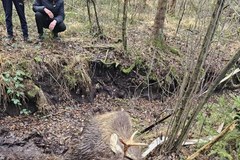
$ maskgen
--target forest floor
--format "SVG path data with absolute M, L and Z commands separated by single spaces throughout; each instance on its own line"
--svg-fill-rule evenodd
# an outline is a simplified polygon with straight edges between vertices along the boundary
M 132 118 L 134 129 L 140 131 L 172 112 L 176 100 L 175 93 L 161 92 L 161 96 L 159 96 L 159 87 L 156 92 L 152 86 L 151 91 L 151 95 L 148 89 L 141 85 L 148 72 L 142 75 L 142 70 L 131 69 L 132 64 L 137 61 L 137 57 L 143 57 L 142 61 L 150 66 L 153 62 L 152 58 L 159 54 L 156 49 L 146 42 L 151 31 L 151 24 L 143 24 L 135 28 L 129 28 L 129 46 L 133 47 L 129 50 L 135 53 L 131 56 L 124 54 L 121 45 L 121 41 L 114 34 L 101 38 L 94 38 L 88 35 L 79 33 L 72 33 L 71 29 L 62 35 L 62 41 L 58 42 L 54 42 L 48 36 L 44 42 L 38 42 L 35 38 L 37 34 L 33 34 L 32 43 L 24 43 L 21 39 L 21 33 L 17 32 L 16 42 L 10 44 L 6 44 L 5 38 L 5 29 L 3 25 L 0 25 L 0 59 L 1 73 L 5 72 L 8 67 L 12 65 L 15 71 L 19 68 L 23 69 L 27 67 L 26 72 L 28 72 L 37 86 L 40 86 L 46 95 L 50 105 L 50 109 L 47 114 L 42 114 L 38 112 L 28 115 L 8 116 L 20 114 L 21 109 L 8 109 L 8 114 L 0 112 L 0 159 L 44 159 L 53 159 L 52 155 L 63 158 L 69 147 L 80 136 L 86 121 L 95 115 L 113 111 L 126 110 Z M 240 45 L 240 41 L 231 40 L 233 41 L 225 41 L 223 46 L 220 42 L 213 43 L 212 53 L 220 53 L 211 55 L 206 63 L 209 68 L 213 67 L 216 75 L 223 66 L 224 66 Z M 152 67 L 157 76 L 167 77 L 167 76 L 172 65 L 175 69 L 176 77 L 182 77 L 184 72 L 182 68 L 187 63 L 180 60 L 179 56 L 168 54 L 164 54 L 163 63 Z M 190 56 L 186 41 L 174 35 L 174 27 L 167 23 L 166 31 L 167 43 L 181 51 L 182 57 Z M 74 88 L 71 84 L 76 82 L 71 76 L 70 71 L 63 71 L 61 66 L 68 66 L 72 63 L 77 64 L 70 69 L 80 69 L 83 73 L 95 70 L 97 74 L 85 75 L 85 78 L 91 77 L 91 86 L 80 86 L 83 85 L 89 85 L 88 80 L 81 80 Z M 164 122 L 159 125 L 149 134 L 141 137 L 142 141 L 149 143 L 157 137 L 165 133 L 166 130 Z M 184 148 L 181 156 L 186 157 L 192 153 L 191 149 Z M 64 73 L 69 74 L 70 81 L 61 81 Z M 95 63 L 96 68 L 86 67 L 88 62 Z M 167 85 L 168 89 L 172 92 L 179 86 L 173 86 L 173 89 L 169 89 L 173 85 Z M 94 89 L 93 94 L 89 97 L 89 91 L 92 86 Z M 122 73 L 124 69 L 130 69 L 130 74 Z M 26 103 L 29 110 L 31 110 L 31 103 Z M 69 26 L 74 29 L 74 24 Z M 180 159 L 178 158 L 173 156 L 172 159 Z M 119 63 L 122 68 L 118 68 Z M 138 78 L 135 81 L 136 74 Z M 109 66 L 105 67 L 101 64 Z M 207 159 L 207 157 L 201 157 Z
M 126 110 L 130 115 L 133 122 L 134 130 L 142 130 L 159 119 L 165 116 L 172 111 L 173 102 L 170 97 L 166 97 L 164 101 L 158 99 L 149 101 L 147 95 L 125 93 L 130 92 L 120 88 L 122 86 L 127 85 L 132 76 L 125 76 L 115 75 L 116 83 L 109 82 L 104 77 L 112 74 L 106 75 L 105 71 L 100 68 L 95 68 L 103 73 L 99 75 L 98 80 L 94 85 L 100 84 L 97 82 L 102 80 L 105 84 L 101 84 L 102 89 L 96 92 L 92 103 L 86 98 L 82 98 L 81 95 L 63 94 L 63 96 L 55 95 L 59 90 L 53 91 L 49 91 L 53 87 L 48 88 L 51 82 L 48 83 L 41 78 L 35 81 L 40 85 L 47 95 L 48 99 L 50 99 L 51 109 L 47 114 L 43 115 L 37 112 L 32 115 L 19 115 L 19 110 L 12 107 L 6 111 L 11 115 L 17 115 L 19 116 L 7 116 L 7 114 L 0 113 L 0 158 L 19 159 L 40 159 L 43 157 L 51 159 L 51 155 L 64 158 L 64 155 L 73 141 L 79 138 L 86 121 L 95 115 L 113 111 Z M 44 58 L 54 62 L 55 59 L 67 59 L 70 57 L 74 57 L 79 54 L 83 57 L 90 57 L 96 61 L 105 58 L 106 54 L 105 45 L 108 49 L 109 45 L 105 43 L 101 43 L 100 45 L 85 41 L 81 43 L 81 38 L 68 38 L 64 37 L 61 42 L 54 42 L 49 38 L 39 44 L 37 40 L 33 40 L 33 43 L 25 43 L 21 40 L 21 36 L 17 36 L 15 42 L 11 44 L 6 44 L 4 38 L 1 39 L 0 55 L 1 59 L 2 72 L 4 72 L 4 65 L 7 61 L 16 66 L 29 59 Z M 112 58 L 114 62 L 119 59 L 123 65 L 130 66 L 129 58 L 124 58 L 121 54 L 123 53 L 110 48 L 108 56 Z M 158 125 L 148 137 L 148 143 L 159 135 L 157 131 L 162 125 Z M 31 71 L 39 75 L 42 69 L 37 67 L 37 70 Z M 108 69 L 106 72 L 119 72 L 117 68 L 112 71 Z M 127 89 L 131 86 L 126 86 L 123 88 Z M 64 92 L 65 88 L 60 90 Z M 26 61 L 30 64 L 32 62 Z M 60 74 L 58 71 L 56 75 Z M 32 70 L 32 68 L 27 69 Z M 35 67 L 34 65 L 30 66 Z

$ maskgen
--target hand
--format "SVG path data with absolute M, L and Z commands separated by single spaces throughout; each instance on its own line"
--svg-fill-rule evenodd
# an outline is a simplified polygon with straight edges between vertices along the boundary
M 54 17 L 53 13 L 49 10 L 50 9 L 45 8 L 44 7 L 44 11 L 52 20 Z
M 55 27 L 57 23 L 57 22 L 58 21 L 54 20 L 50 23 L 49 28 L 52 32 Z

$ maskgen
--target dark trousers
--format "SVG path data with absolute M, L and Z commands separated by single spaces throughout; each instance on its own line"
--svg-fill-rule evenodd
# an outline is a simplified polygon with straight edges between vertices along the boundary
M 49 28 L 50 23 L 53 21 L 53 20 L 48 17 L 48 15 L 40 12 L 36 12 L 35 14 L 35 18 L 37 26 L 38 32 L 39 34 L 43 34 L 43 28 Z M 57 23 L 53 31 L 53 33 L 58 34 L 56 33 L 62 32 L 66 30 L 66 26 L 62 21 L 61 23 Z
M 9 36 L 13 36 L 13 32 L 12 17 L 12 3 L 14 3 L 17 13 L 19 17 L 23 34 L 24 37 L 28 37 L 28 29 L 26 20 L 25 15 L 24 8 L 24 4 L 23 0 L 2 0 L 3 7 L 5 12 L 5 19 L 7 28 L 7 32 Z

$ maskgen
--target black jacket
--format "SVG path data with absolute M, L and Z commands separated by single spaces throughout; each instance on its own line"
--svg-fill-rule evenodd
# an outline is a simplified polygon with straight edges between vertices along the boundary
M 63 22 L 63 21 L 65 17 L 64 8 L 64 1 L 62 0 L 35 0 L 33 6 L 33 11 L 36 12 L 40 12 L 45 13 L 44 10 L 44 8 L 46 8 L 50 10 L 54 15 L 54 19 L 59 23 Z

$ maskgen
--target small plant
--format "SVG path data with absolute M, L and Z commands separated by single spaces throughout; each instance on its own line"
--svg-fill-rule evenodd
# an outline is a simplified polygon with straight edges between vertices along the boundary
M 24 84 L 23 83 L 24 77 L 26 77 L 26 73 L 21 70 L 16 70 L 14 74 L 12 74 L 9 72 L 5 72 L 0 75 L 5 83 L 6 88 L 6 92 L 12 103 L 17 106 L 21 106 L 22 105 L 21 102 L 22 97 L 24 97 L 24 91 L 23 93 L 24 88 Z
M 30 115 L 31 113 L 31 111 L 27 109 L 22 109 L 20 112 L 21 115 Z

